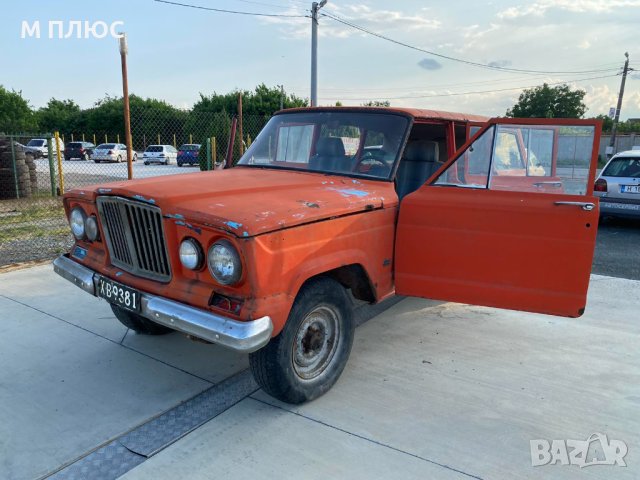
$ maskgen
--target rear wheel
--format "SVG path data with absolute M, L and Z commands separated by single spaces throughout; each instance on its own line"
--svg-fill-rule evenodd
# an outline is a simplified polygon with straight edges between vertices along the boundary
M 116 161 L 117 163 L 121 163 L 122 159 L 123 158 L 119 155 L 118 154 Z
M 353 342 L 355 325 L 353 320 L 352 305 L 345 289 L 337 282 L 328 278 L 320 277 L 307 283 L 297 296 L 284 329 L 262 349 L 250 355 L 250 367 L 255 380 L 266 393 L 284 402 L 297 404 L 312 400 L 327 392 L 339 378 L 347 362 Z
M 83 159 L 84 161 L 88 161 L 89 159 L 89 155 L 88 153 L 84 153 L 83 155 Z
M 119 321 L 128 328 L 140 334 L 153 335 L 163 335 L 172 332 L 173 330 L 169 328 L 151 321 L 135 313 L 125 310 L 118 306 L 111 304 L 111 308 L 114 314 Z

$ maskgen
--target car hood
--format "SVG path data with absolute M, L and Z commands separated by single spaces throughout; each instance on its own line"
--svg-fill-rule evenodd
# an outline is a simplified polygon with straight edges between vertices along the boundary
M 111 195 L 125 197 L 159 206 L 165 218 L 181 222 L 187 221 L 228 231 L 240 237 L 246 237 L 330 218 L 381 208 L 386 205 L 398 204 L 392 182 L 365 180 L 312 172 L 300 172 L 260 168 L 237 167 L 227 170 L 155 177 L 144 179 L 118 182 L 69 192 L 68 196 L 94 199 L 99 195 Z

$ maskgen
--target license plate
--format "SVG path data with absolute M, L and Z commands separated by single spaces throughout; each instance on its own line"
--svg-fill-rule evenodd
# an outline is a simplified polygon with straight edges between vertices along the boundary
M 622 185 L 621 188 L 621 193 L 631 193 L 640 194 L 640 185 Z
M 98 296 L 106 300 L 111 303 L 131 311 L 136 312 L 140 312 L 140 293 L 136 290 L 106 278 L 100 276 L 98 283 Z

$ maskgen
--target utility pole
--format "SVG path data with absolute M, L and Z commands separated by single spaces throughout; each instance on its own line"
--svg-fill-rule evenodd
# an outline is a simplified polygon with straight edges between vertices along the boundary
M 629 56 L 628 52 L 625 52 L 626 59 L 623 70 L 618 100 L 610 138 L 609 148 L 607 152 L 612 155 L 614 154 L 614 149 L 617 130 L 622 103 L 627 75 L 629 70 Z
M 128 86 L 128 77 L 126 57 L 128 53 L 128 47 L 125 33 L 120 33 L 119 45 L 121 60 L 123 91 L 124 117 L 125 137 L 125 141 L 127 149 L 127 163 L 128 179 L 133 179 L 132 162 L 132 145 L 130 119 L 130 110 Z
M 311 22 L 312 21 L 311 55 L 311 92 L 310 99 L 312 108 L 313 107 L 317 106 L 317 38 L 318 16 L 319 11 L 327 2 L 327 0 L 323 0 L 319 3 L 313 1 L 311 10 L 312 14 Z

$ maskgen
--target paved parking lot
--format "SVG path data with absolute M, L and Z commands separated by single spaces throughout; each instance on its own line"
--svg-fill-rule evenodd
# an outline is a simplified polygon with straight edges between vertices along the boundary
M 640 281 L 594 275 L 592 279 L 587 312 L 581 319 L 568 319 L 407 298 L 358 328 L 352 357 L 341 380 L 327 395 L 304 406 L 293 407 L 276 402 L 259 391 L 245 372 L 248 359 L 215 346 L 193 343 L 182 336 L 146 337 L 130 333 L 116 321 L 107 305 L 55 276 L 48 265 L 0 275 L 0 362 L 0 464 L 3 478 L 114 478 L 123 474 L 130 479 L 221 478 L 478 478 L 482 479 L 545 478 L 639 478 L 640 420 L 640 359 L 637 315 Z M 627 443 L 626 466 L 531 466 L 530 439 L 586 439 L 596 431 Z

